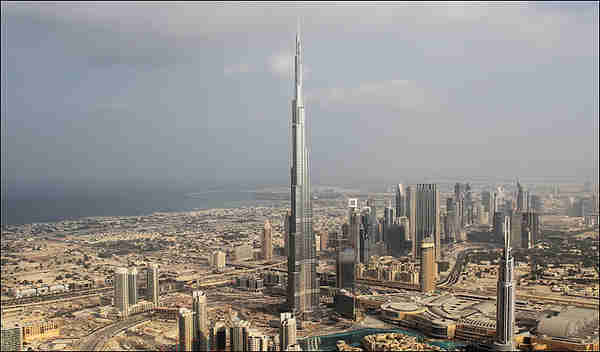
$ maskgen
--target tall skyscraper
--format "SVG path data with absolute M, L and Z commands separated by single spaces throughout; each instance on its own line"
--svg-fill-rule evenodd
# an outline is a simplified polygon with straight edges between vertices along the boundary
M 458 219 L 455 200 L 452 198 L 447 198 L 446 203 L 446 210 L 447 214 L 446 218 L 445 229 L 446 240 L 449 242 L 456 242 L 458 235 Z
M 504 248 L 503 255 L 500 262 L 499 269 L 499 275 L 497 285 L 497 304 L 496 327 L 496 345 L 499 350 L 511 351 L 515 349 L 514 342 L 515 314 L 515 297 L 514 274 L 514 259 L 511 252 L 511 236 L 510 232 L 511 226 L 509 217 L 504 217 Z
M 202 291 L 193 291 L 193 299 L 192 306 L 194 314 L 194 328 L 193 326 L 195 348 L 198 350 L 204 351 L 208 350 L 209 329 L 208 322 L 208 318 L 207 299 L 206 294 Z
M 295 96 L 292 102 L 292 155 L 291 178 L 291 206 L 290 233 L 290 244 L 288 258 L 288 292 L 287 301 L 289 309 L 296 314 L 310 313 L 316 311 L 319 306 L 319 298 L 320 290 L 319 279 L 316 273 L 317 261 L 315 242 L 315 237 L 312 224 L 312 202 L 310 189 L 309 168 L 309 153 L 306 145 L 305 116 L 302 87 L 303 83 L 302 75 L 303 71 L 302 43 L 299 32 L 296 38 L 295 73 Z
M 536 245 L 540 241 L 542 240 L 541 231 L 540 215 L 538 213 L 531 211 L 522 214 L 522 231 L 524 232 L 522 238 L 523 245 L 521 246 L 524 248 L 530 248 Z M 527 244 L 525 241 L 523 238 L 527 238 Z M 528 236 L 524 236 L 525 234 L 529 234 Z
M 180 308 L 178 314 L 178 338 L 179 346 L 178 351 L 193 351 L 193 320 L 194 312 L 186 308 Z
M 415 212 L 416 232 L 416 251 L 417 257 L 420 257 L 420 244 L 425 238 L 430 237 L 433 239 L 435 248 L 435 256 L 436 260 L 440 259 L 440 204 L 440 196 L 436 184 L 418 184 L 416 191 L 416 207 Z
M 350 214 L 348 230 L 349 230 L 349 242 L 354 250 L 355 256 L 355 261 L 356 263 L 360 262 L 361 244 L 360 234 L 361 234 L 360 230 L 361 226 L 361 215 L 358 209 L 354 208 Z
M 389 229 L 394 223 L 396 217 L 394 215 L 394 208 L 392 208 L 390 203 L 390 205 L 384 209 L 384 221 L 382 241 L 386 242 L 386 236 Z
M 528 200 L 529 202 L 529 196 L 528 192 L 524 190 L 524 189 L 520 183 L 517 178 L 517 184 L 516 182 L 517 188 L 516 209 L 522 212 L 524 212 L 528 211 L 529 207 Z
M 231 334 L 230 327 L 226 326 L 225 322 L 221 320 L 213 323 L 210 328 L 210 342 L 211 350 L 222 351 L 226 351 L 230 350 L 231 346 L 231 339 L 230 332 Z
M 493 226 L 494 236 L 497 240 L 501 240 L 504 234 L 504 219 L 505 215 L 504 212 L 497 211 L 494 213 Z
M 488 191 L 484 191 L 481 195 L 482 200 L 482 204 L 484 208 L 484 211 L 486 211 L 488 215 L 488 224 L 492 226 L 493 222 L 494 214 L 496 210 L 495 203 L 495 195 Z
M 336 285 L 338 289 L 348 289 L 353 292 L 355 276 L 355 256 L 354 251 L 350 248 L 343 248 L 343 245 L 342 248 L 338 248 L 338 251 L 336 261 L 336 277 L 337 285 Z
M 148 300 L 152 302 L 155 307 L 157 307 L 159 303 L 159 272 L 157 264 L 150 264 L 147 269 L 147 290 Z
M 231 332 L 230 334 L 231 338 L 231 351 L 248 351 L 247 345 L 250 326 L 250 324 L 247 320 L 234 319 L 232 323 Z
M 116 307 L 119 311 L 123 317 L 128 316 L 129 306 L 129 301 L 128 294 L 129 296 L 128 283 L 128 272 L 127 268 L 116 268 L 113 281 L 114 283 L 114 302 Z
M 264 224 L 263 232 L 262 245 L 262 259 L 267 260 L 271 260 L 273 255 L 272 242 L 272 228 L 270 220 L 266 220 Z
M 377 216 L 377 211 L 376 200 L 372 198 L 367 200 L 367 206 L 370 210 L 369 211 L 369 222 L 368 220 L 369 226 L 368 230 L 369 234 L 369 237 L 373 244 L 380 240 L 379 234 L 379 230 Z
M 407 216 L 407 212 L 406 195 L 404 190 L 404 186 L 401 184 L 397 184 L 395 191 L 396 195 L 395 193 L 396 208 L 395 209 L 397 218 L 398 217 Z
M 466 224 L 464 225 L 469 225 L 473 224 L 474 220 L 474 216 L 473 201 L 472 196 L 471 187 L 469 183 L 465 183 L 465 191 L 464 195 L 465 197 L 464 204 L 465 202 Z
M 138 299 L 137 292 L 137 268 L 133 268 L 129 270 L 128 275 L 128 301 L 130 306 L 137 304 Z
M 523 242 L 522 238 L 523 234 L 523 221 L 522 223 L 523 215 L 518 209 L 511 212 L 511 218 L 510 222 L 511 226 L 510 230 L 511 240 L 510 238 L 511 243 L 517 248 L 521 248 Z
M 296 320 L 292 313 L 286 312 L 288 313 L 280 313 L 280 348 L 283 352 L 288 350 L 288 346 L 297 344 L 296 327 Z
M 270 351 L 271 345 L 271 339 L 269 336 L 265 335 L 258 331 L 251 329 L 248 332 L 247 347 L 247 351 L 252 352 L 257 352 Z
M 420 284 L 421 291 L 426 292 L 431 292 L 435 290 L 435 279 L 436 275 L 435 270 L 435 250 L 433 241 L 434 240 L 430 237 L 424 239 L 421 245 L 420 270 L 419 280 Z
M 406 211 L 408 215 L 409 225 L 408 237 L 412 244 L 412 255 L 414 260 L 417 254 L 416 227 L 416 187 L 409 186 L 406 190 L 406 204 L 407 206 Z

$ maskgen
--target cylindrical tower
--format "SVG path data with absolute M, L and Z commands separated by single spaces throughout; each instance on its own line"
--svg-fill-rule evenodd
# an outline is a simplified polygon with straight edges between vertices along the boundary
M 421 244 L 421 262 L 420 275 L 419 279 L 421 291 L 426 292 L 431 292 L 435 290 L 435 250 L 433 240 L 430 238 L 426 238 Z

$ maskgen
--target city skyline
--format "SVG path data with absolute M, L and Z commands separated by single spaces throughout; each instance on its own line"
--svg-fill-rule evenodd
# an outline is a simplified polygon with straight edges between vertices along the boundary
M 598 159 L 598 2 L 578 2 L 200 3 L 23 3 L 2 1 L 2 100 L 1 139 L 2 337 L 1 350 L 112 350 L 327 351 L 430 350 L 467 351 L 599 350 L 600 303 Z
M 244 7 L 245 15 L 234 6 L 192 4 L 173 7 L 102 4 L 22 4 L 2 2 L 3 48 L 2 52 L 3 96 L 2 122 L 2 195 L 32 188 L 113 188 L 126 184 L 194 186 L 217 183 L 246 181 L 284 184 L 287 177 L 281 166 L 287 163 L 288 124 L 280 118 L 290 110 L 283 102 L 291 93 L 287 82 L 291 77 L 291 47 L 285 39 L 294 29 L 296 16 L 304 19 L 304 33 L 311 43 L 306 100 L 311 102 L 314 183 L 365 182 L 379 177 L 391 183 L 400 178 L 477 175 L 569 177 L 590 178 L 598 164 L 597 3 L 562 4 L 558 3 L 513 4 L 509 6 L 450 4 L 436 6 L 394 5 L 375 7 L 297 5 Z M 402 158 L 402 168 L 390 162 L 399 150 L 419 150 Z M 202 21 L 208 13 L 217 13 L 221 21 Z M 359 13 L 365 19 L 359 24 L 353 20 Z M 262 17 L 265 10 L 272 10 L 273 17 Z M 378 176 L 364 171 L 378 169 Z M 386 11 L 385 21 L 376 16 Z M 158 24 L 148 28 L 145 21 Z

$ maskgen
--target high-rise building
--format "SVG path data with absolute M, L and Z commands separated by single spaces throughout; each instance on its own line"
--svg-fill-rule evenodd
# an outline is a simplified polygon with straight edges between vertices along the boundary
M 292 313 L 280 313 L 280 345 L 281 351 L 288 351 L 288 346 L 297 344 L 297 339 L 296 332 L 297 326 L 296 320 Z
M 18 325 L 5 326 L 3 325 L 0 329 L 0 351 L 21 351 L 23 348 L 23 330 L 22 326 Z
M 528 239 L 526 245 L 522 238 L 523 243 L 522 248 L 530 248 L 534 246 L 542 240 L 542 235 L 540 217 L 539 213 L 531 211 L 522 214 L 522 230 L 524 234 L 528 234 L 528 236 L 521 236 Z
M 252 352 L 265 352 L 270 351 L 271 345 L 271 341 L 270 337 L 250 328 L 248 331 L 247 347 L 247 351 Z
M 464 202 L 465 206 L 466 220 L 465 226 L 473 224 L 474 220 L 474 214 L 473 201 L 472 196 L 471 187 L 469 183 L 466 183 L 465 185 Z
M 415 258 L 420 257 L 420 244 L 424 238 L 430 237 L 433 239 L 435 248 L 435 257 L 438 261 L 440 257 L 440 202 L 439 191 L 436 184 L 418 184 L 416 191 L 416 206 L 415 217 L 416 227 L 416 244 L 418 244 Z M 412 248 L 416 248 L 414 244 Z
M 359 248 L 359 256 L 357 262 L 365 264 L 368 262 L 370 249 L 370 240 L 369 236 L 368 227 L 363 224 L 360 225 L 358 248 Z
M 231 338 L 231 351 L 248 351 L 247 345 L 250 327 L 250 323 L 246 320 L 234 319 L 232 323 L 231 332 L 230 334 Z
M 389 206 L 384 209 L 384 213 L 383 234 L 382 239 L 385 243 L 386 240 L 387 232 L 389 229 L 394 223 L 395 218 L 394 214 L 394 210 L 395 209 L 390 206 Z
M 224 252 L 220 251 L 217 251 L 213 253 L 213 264 L 214 268 L 217 272 L 221 272 L 225 269 L 226 263 L 226 256 Z
M 207 295 L 202 291 L 193 291 L 192 298 L 193 296 L 192 306 L 194 314 L 194 325 L 193 329 L 194 335 L 194 344 L 196 349 L 203 351 L 208 350 L 209 332 L 207 301 Z
M 500 240 L 504 235 L 504 219 L 505 215 L 504 212 L 496 211 L 494 214 L 493 225 L 494 237 L 498 240 Z
M 400 257 L 403 253 L 406 248 L 406 244 L 408 240 L 407 236 L 409 229 L 408 217 L 401 217 L 397 219 L 399 223 L 388 228 L 386 237 L 385 242 L 389 252 L 389 255 L 396 257 Z
M 113 281 L 114 283 L 114 299 L 115 307 L 119 310 L 120 314 L 124 317 L 128 315 L 129 307 L 129 300 L 128 296 L 129 292 L 128 285 L 128 272 L 127 268 L 116 268 Z
M 345 248 L 343 249 L 338 249 L 338 254 L 336 260 L 336 277 L 337 285 L 336 285 L 338 289 L 348 289 L 352 292 L 354 287 L 355 273 L 355 258 L 354 251 L 350 248 Z
M 452 198 L 447 198 L 446 203 L 446 210 L 447 214 L 446 219 L 446 223 L 444 224 L 446 236 L 446 240 L 449 242 L 456 242 L 458 235 L 459 230 L 458 227 L 458 219 L 455 200 Z
M 398 217 L 407 216 L 407 212 L 406 195 L 404 190 L 404 186 L 402 184 L 398 184 L 396 187 L 395 192 L 395 197 L 396 205 L 395 209 L 397 218 Z
M 369 237 L 374 244 L 380 240 L 379 225 L 377 218 L 377 214 L 376 199 L 367 199 L 367 206 L 369 209 L 369 222 L 368 220 L 369 226 L 368 230 L 369 232 Z
M 159 303 L 159 269 L 157 264 L 150 264 L 147 269 L 147 292 L 148 300 L 152 302 L 155 307 L 157 307 Z
M 409 230 L 408 232 L 409 240 L 412 244 L 412 252 L 413 258 L 416 258 L 417 253 L 416 240 L 416 188 L 409 185 L 406 190 L 406 204 L 407 206 L 406 211 L 408 215 L 409 223 Z
M 505 216 L 504 223 L 504 249 L 499 268 L 499 273 L 497 285 L 497 303 L 496 326 L 496 341 L 497 349 L 502 350 L 510 351 L 514 350 L 515 312 L 515 296 L 514 273 L 514 260 L 511 250 L 511 219 Z
M 361 226 L 361 215 L 358 209 L 354 208 L 350 214 L 349 223 L 349 238 L 351 246 L 354 250 L 356 262 L 360 262 L 361 244 L 360 234 L 361 234 L 360 230 Z
M 129 270 L 128 275 L 128 301 L 130 306 L 137 304 L 138 299 L 137 290 L 137 268 L 133 268 Z
M 510 230 L 511 240 L 511 244 L 515 244 L 515 248 L 521 248 L 522 244 L 522 221 L 523 217 L 522 212 L 516 210 L 511 213 L 511 218 L 510 222 L 511 226 Z
M 435 250 L 433 240 L 430 236 L 421 243 L 420 272 L 419 279 L 421 291 L 426 292 L 431 292 L 435 290 L 435 279 L 436 275 L 435 270 Z
M 454 188 L 456 207 L 456 211 L 458 222 L 459 227 L 456 231 L 461 231 L 466 224 L 465 213 L 465 200 L 464 187 L 461 183 L 456 183 Z
M 306 145 L 305 114 L 302 88 L 304 83 L 302 78 L 303 70 L 302 43 L 299 32 L 296 38 L 295 73 L 295 96 L 292 102 L 292 135 L 291 198 L 290 243 L 288 258 L 288 282 L 287 303 L 290 310 L 295 313 L 300 314 L 315 312 L 319 307 L 319 298 L 320 290 L 319 279 L 316 272 L 317 260 L 312 218 L 312 202 L 310 189 L 309 168 L 309 153 Z
M 516 208 L 518 211 L 525 212 L 529 210 L 529 206 L 528 202 L 529 198 L 528 192 L 524 190 L 524 189 L 518 180 L 517 179 L 517 184 L 516 182 L 517 187 Z
M 264 224 L 263 232 L 262 245 L 262 259 L 267 260 L 271 260 L 273 255 L 272 238 L 272 228 L 270 220 L 266 220 Z
M 225 325 L 224 321 L 216 321 L 211 325 L 210 330 L 210 342 L 211 350 L 222 351 L 226 351 L 230 350 L 231 344 L 230 328 Z
M 194 312 L 186 308 L 180 308 L 178 314 L 178 340 L 179 346 L 178 351 L 193 351 L 193 339 L 194 335 L 193 330 L 193 326 Z

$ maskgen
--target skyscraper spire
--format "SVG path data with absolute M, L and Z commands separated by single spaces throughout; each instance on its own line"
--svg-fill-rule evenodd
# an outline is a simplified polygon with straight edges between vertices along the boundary
M 309 167 L 309 155 L 306 145 L 306 129 L 304 107 L 302 95 L 302 43 L 300 33 L 300 27 L 296 36 L 295 73 L 295 95 L 292 101 L 292 125 L 291 208 L 289 231 L 288 268 L 288 308 L 296 314 L 310 313 L 318 309 L 320 288 L 316 270 L 317 262 L 315 237 L 312 226 L 312 208 L 310 190 Z

